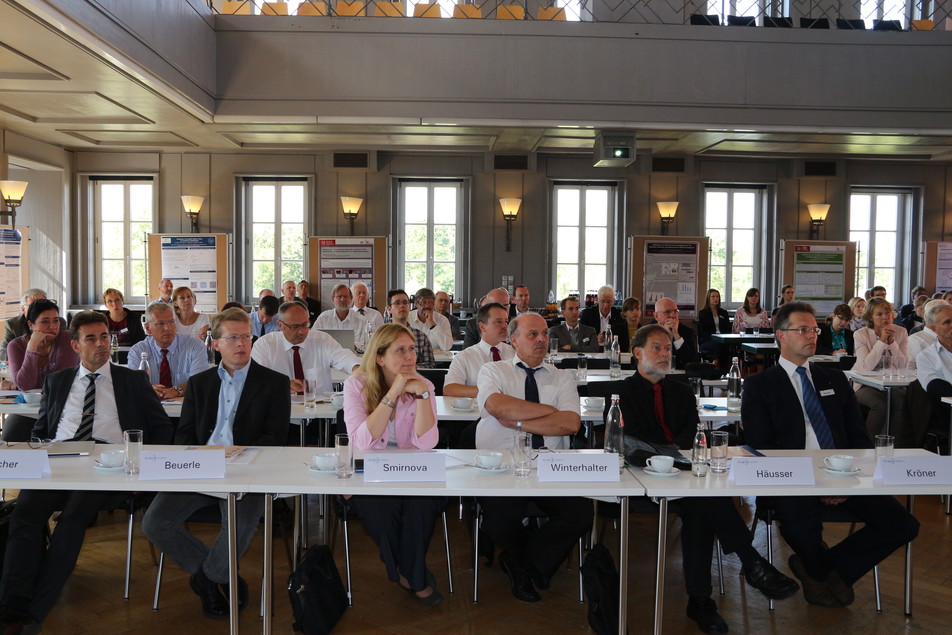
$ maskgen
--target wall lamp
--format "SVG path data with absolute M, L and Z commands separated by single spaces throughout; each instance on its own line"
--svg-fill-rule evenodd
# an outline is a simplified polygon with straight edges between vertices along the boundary
M 501 198 L 499 200 L 502 211 L 503 217 L 507 225 L 506 244 L 506 252 L 511 251 L 511 245 L 512 223 L 517 218 L 521 204 L 522 199 L 518 198 Z
M 190 219 L 192 233 L 198 233 L 199 229 L 198 219 L 199 213 L 204 201 L 204 197 L 196 196 L 181 196 L 182 202 L 186 215 Z
M 342 196 L 341 201 L 345 218 L 349 219 L 350 227 L 350 234 L 355 236 L 354 223 L 358 215 L 363 199 L 358 197 L 350 197 Z
M 809 204 L 807 207 L 811 219 L 810 223 L 809 240 L 819 240 L 819 230 L 824 225 L 830 206 L 830 204 Z
M 662 224 L 661 229 L 661 235 L 665 236 L 669 234 L 669 228 L 675 219 L 677 209 L 679 202 L 677 200 L 672 202 L 657 202 Z
M 22 203 L 28 182 L 23 181 L 4 180 L 0 182 L 0 198 L 2 198 L 8 210 L 0 210 L 0 217 L 4 217 L 9 216 L 11 225 L 15 228 L 15 222 L 16 210 Z

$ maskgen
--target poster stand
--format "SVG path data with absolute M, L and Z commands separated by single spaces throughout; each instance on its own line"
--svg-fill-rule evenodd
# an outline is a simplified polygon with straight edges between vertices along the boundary
M 149 234 L 147 239 L 148 251 L 148 284 L 147 303 L 153 299 L 160 281 L 165 278 L 171 279 L 174 287 L 187 286 L 196 294 L 196 312 L 217 313 L 228 300 L 228 271 L 230 236 L 226 234 Z
M 856 243 L 847 241 L 820 241 L 780 240 L 781 263 L 781 278 L 778 290 L 785 284 L 794 284 L 797 299 L 812 304 L 818 320 L 830 314 L 836 305 L 844 302 L 855 295 Z
M 351 237 L 327 236 L 327 237 L 309 237 L 309 279 L 311 286 L 311 294 L 320 301 L 323 311 L 332 308 L 331 290 L 338 284 L 352 285 L 357 282 L 362 282 L 367 285 L 370 293 L 370 304 L 382 312 L 386 302 L 388 274 L 388 238 L 384 236 Z
M 631 242 L 631 293 L 642 300 L 643 316 L 653 317 L 655 302 L 662 297 L 672 297 L 677 302 L 681 319 L 696 320 L 698 312 L 702 306 L 707 288 L 710 239 L 705 237 L 634 236 Z

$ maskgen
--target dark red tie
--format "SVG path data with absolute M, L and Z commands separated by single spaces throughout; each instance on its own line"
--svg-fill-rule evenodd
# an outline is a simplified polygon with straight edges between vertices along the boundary
M 304 381 L 304 376 L 303 366 L 301 360 L 299 346 L 292 346 L 293 356 L 293 363 L 294 379 Z M 296 394 L 303 394 L 303 391 L 300 391 Z
M 657 421 L 662 429 L 666 442 L 673 442 L 673 435 L 666 422 L 662 394 L 662 387 L 660 383 L 653 385 L 654 395 L 654 408 Z
M 160 384 L 165 387 L 169 388 L 173 386 L 170 365 L 168 358 L 168 349 L 161 349 L 162 357 L 160 365 Z
M 490 348 L 492 361 L 501 361 L 501 357 L 499 351 L 500 350 L 496 347 L 494 346 Z

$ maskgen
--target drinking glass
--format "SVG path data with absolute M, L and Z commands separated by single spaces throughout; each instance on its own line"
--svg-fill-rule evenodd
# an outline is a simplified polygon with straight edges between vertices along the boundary
M 533 450 L 532 445 L 532 435 L 525 432 L 517 432 L 514 439 L 513 456 L 514 474 L 518 477 L 526 477 L 530 475 L 531 471 L 531 463 Z
M 892 356 L 893 372 L 894 379 L 905 380 L 907 373 L 908 358 L 904 356 Z
M 577 361 L 577 374 L 578 380 L 583 381 L 587 380 L 587 359 L 584 354 L 579 354 Z
M 319 385 L 318 378 L 304 378 L 304 407 L 306 411 L 315 410 L 317 405 L 317 393 Z
M 549 343 L 549 361 L 551 364 L 555 364 L 557 359 L 556 357 L 558 350 L 558 338 L 550 338 Z
M 758 324 L 757 326 L 753 326 L 753 335 L 755 336 L 759 336 L 760 334 L 760 327 Z
M 718 474 L 727 471 L 728 449 L 728 431 L 714 431 L 710 434 L 711 440 L 710 448 L 711 456 L 710 464 L 712 472 Z
M 125 473 L 128 475 L 137 475 L 139 472 L 140 458 L 143 442 L 143 431 L 138 429 L 125 430 L 123 434 L 125 449 Z
M 353 448 L 348 434 L 335 434 L 335 449 L 337 453 L 337 458 L 336 475 L 338 479 L 344 479 L 351 478 L 354 473 L 354 461 Z
M 895 437 L 891 435 L 882 434 L 875 436 L 875 455 L 877 459 L 881 457 L 892 457 L 894 453 Z

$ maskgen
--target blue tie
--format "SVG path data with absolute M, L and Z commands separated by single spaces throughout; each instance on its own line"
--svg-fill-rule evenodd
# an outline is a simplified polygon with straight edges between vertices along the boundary
M 516 364 L 526 372 L 525 389 L 525 400 L 534 403 L 540 403 L 538 386 L 534 376 L 535 372 L 542 368 L 530 368 L 521 362 Z M 537 449 L 544 445 L 544 439 L 542 435 L 532 434 L 532 448 Z
M 832 434 L 815 389 L 807 376 L 805 367 L 801 366 L 795 370 L 800 379 L 803 396 L 804 406 L 818 442 L 822 449 L 835 449 Z

